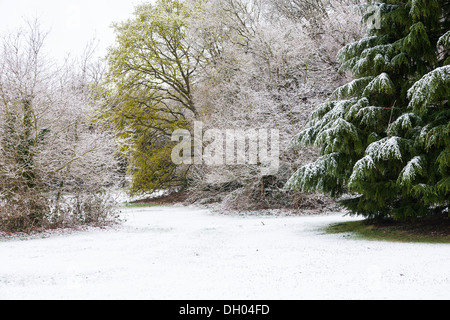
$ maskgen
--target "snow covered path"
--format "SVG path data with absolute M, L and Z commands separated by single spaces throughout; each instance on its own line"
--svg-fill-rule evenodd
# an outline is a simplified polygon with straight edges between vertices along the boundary
M 338 215 L 302 217 L 246 217 L 213 215 L 207 211 L 188 208 L 157 207 L 141 209 L 125 209 L 126 223 L 112 230 L 99 230 L 25 241 L 0 241 L 0 299 L 268 299 L 450 299 L 450 245 L 402 244 L 355 240 L 338 235 L 324 235 L 320 228 L 332 223 L 349 220 Z

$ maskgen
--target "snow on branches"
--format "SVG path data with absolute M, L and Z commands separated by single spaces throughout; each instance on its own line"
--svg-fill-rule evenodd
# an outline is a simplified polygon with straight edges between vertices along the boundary
M 103 223 L 115 215 L 114 203 L 107 192 L 121 181 L 117 177 L 117 162 L 115 156 L 115 137 L 112 133 L 102 130 L 96 119 L 96 109 L 89 97 L 89 80 L 77 64 L 68 62 L 62 66 L 56 67 L 44 54 L 43 50 L 45 35 L 36 23 L 29 25 L 29 32 L 19 32 L 4 38 L 0 53 L 0 228 L 10 231 L 28 231 L 34 228 L 41 228 L 93 223 Z
M 441 103 L 448 102 L 450 95 L 450 66 L 442 66 L 444 67 L 437 68 L 424 76 L 409 89 L 408 93 L 408 97 L 410 100 L 409 107 L 419 113 L 423 113 L 427 107 L 431 107 L 436 104 Z

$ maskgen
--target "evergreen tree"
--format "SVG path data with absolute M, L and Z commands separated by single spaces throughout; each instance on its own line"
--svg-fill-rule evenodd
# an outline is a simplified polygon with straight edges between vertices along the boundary
M 338 56 L 343 71 L 349 71 L 355 76 L 355 80 L 337 89 L 326 103 L 318 107 L 314 113 L 308 127 L 295 137 L 294 144 L 314 145 L 321 148 L 322 156 L 317 161 L 299 169 L 288 183 L 286 187 L 300 189 L 307 192 L 318 191 L 337 196 L 349 192 L 355 195 L 341 203 L 354 214 L 364 215 L 369 218 L 384 218 L 407 219 L 448 211 L 450 188 L 450 111 L 449 107 L 450 87 L 450 32 L 450 2 L 446 0 L 392 0 L 376 4 L 381 14 L 380 28 L 369 30 L 367 36 L 357 42 L 349 44 L 342 49 Z

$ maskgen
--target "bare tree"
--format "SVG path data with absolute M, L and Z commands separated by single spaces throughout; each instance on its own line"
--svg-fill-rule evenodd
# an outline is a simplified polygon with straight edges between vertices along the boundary
M 113 203 L 108 200 L 107 190 L 116 184 L 113 174 L 116 168 L 114 135 L 101 130 L 93 120 L 95 116 L 95 108 L 89 101 L 89 79 L 83 69 L 77 70 L 73 64 L 67 62 L 64 66 L 58 66 L 47 59 L 44 49 L 46 34 L 42 32 L 37 21 L 28 24 L 26 30 L 5 36 L 2 40 L 0 59 L 0 229 L 12 231 L 28 231 L 33 229 L 84 223 L 93 223 L 105 221 L 114 215 Z M 87 69 L 88 63 L 86 59 L 84 64 Z
M 339 6 L 340 1 L 303 1 L 299 0 L 278 2 L 269 0 L 213 0 L 208 2 L 203 16 L 195 17 L 192 34 L 197 35 L 196 43 L 202 43 L 208 49 L 209 59 L 196 79 L 194 91 L 195 103 L 198 107 L 206 128 L 235 129 L 255 128 L 262 129 L 278 128 L 280 132 L 281 153 L 281 166 L 278 174 L 271 176 L 261 175 L 258 166 L 245 165 L 217 167 L 196 166 L 193 170 L 194 185 L 191 189 L 195 199 L 210 197 L 210 202 L 223 200 L 226 207 L 238 209 L 267 208 L 283 206 L 309 205 L 316 202 L 317 198 L 309 198 L 297 193 L 289 193 L 282 189 L 285 181 L 297 167 L 314 159 L 318 151 L 304 148 L 296 155 L 288 147 L 291 138 L 302 124 L 306 124 L 314 107 L 329 96 L 335 86 L 346 80 L 344 75 L 337 72 L 336 53 L 348 39 L 362 36 L 358 12 Z M 311 30 L 321 30 L 319 34 Z M 314 23 L 321 28 L 312 27 Z

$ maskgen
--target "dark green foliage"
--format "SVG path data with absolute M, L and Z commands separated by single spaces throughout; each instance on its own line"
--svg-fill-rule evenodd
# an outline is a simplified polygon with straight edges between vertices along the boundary
M 309 191 L 320 191 L 337 196 L 350 192 L 354 196 L 341 202 L 351 213 L 373 218 L 408 219 L 448 211 L 450 183 L 450 111 L 449 107 L 450 81 L 449 51 L 450 47 L 450 2 L 441 0 L 392 0 L 379 5 L 381 13 L 381 28 L 370 30 L 367 37 L 358 42 L 349 44 L 340 51 L 338 58 L 342 66 L 342 71 L 350 71 L 356 79 L 350 83 L 336 90 L 330 100 L 316 110 L 307 128 L 294 139 L 294 143 L 320 146 L 323 155 L 319 160 L 299 170 L 288 182 L 288 187 Z

